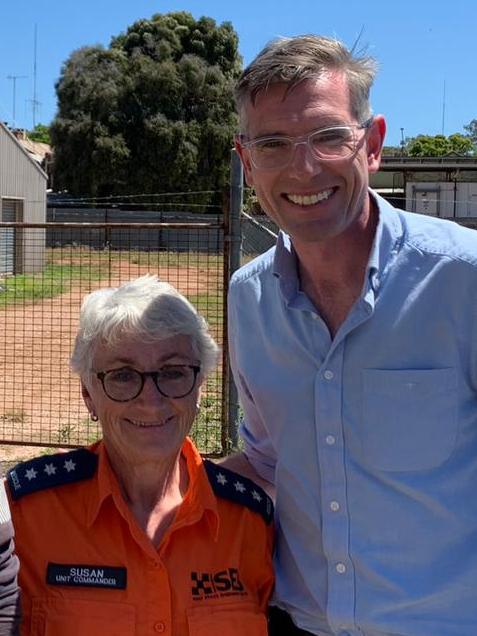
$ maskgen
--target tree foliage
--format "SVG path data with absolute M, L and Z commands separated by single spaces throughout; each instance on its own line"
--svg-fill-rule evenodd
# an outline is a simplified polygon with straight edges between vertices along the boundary
M 471 156 L 475 154 L 475 147 L 470 138 L 459 133 L 455 133 L 447 137 L 443 135 L 437 135 L 433 136 L 425 135 L 420 135 L 409 140 L 406 145 L 405 151 L 407 155 L 414 157 L 438 157 L 456 154 L 463 156 Z
M 473 119 L 470 123 L 464 126 L 464 128 L 467 132 L 467 137 L 470 138 L 473 143 L 477 146 L 477 119 Z
M 33 141 L 42 143 L 51 144 L 50 134 L 50 130 L 49 126 L 43 125 L 45 124 L 38 123 L 34 128 L 27 133 L 29 139 Z
M 226 22 L 218 27 L 213 19 L 204 17 L 196 20 L 187 12 L 154 15 L 150 20 L 140 20 L 112 40 L 108 49 L 98 46 L 82 48 L 73 52 L 63 66 L 57 85 L 58 113 L 51 127 L 51 134 L 55 152 L 55 182 L 59 188 L 78 194 L 100 195 L 191 190 L 218 190 L 225 185 L 228 175 L 229 152 L 237 121 L 233 99 L 233 86 L 241 67 L 237 36 L 231 24 Z

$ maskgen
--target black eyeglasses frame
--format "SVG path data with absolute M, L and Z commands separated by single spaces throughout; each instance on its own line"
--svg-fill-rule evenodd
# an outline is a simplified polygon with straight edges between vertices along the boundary
M 194 379 L 190 390 L 183 394 L 176 396 L 172 396 L 165 393 L 160 387 L 158 383 L 158 378 L 160 371 L 140 371 L 131 367 L 125 367 L 137 373 L 141 378 L 141 384 L 137 393 L 132 397 L 125 399 L 120 399 L 112 397 L 107 391 L 105 385 L 105 379 L 107 374 L 121 369 L 113 369 L 95 372 L 96 377 L 100 380 L 104 392 L 107 397 L 113 401 L 118 402 L 128 402 L 134 400 L 140 395 L 144 388 L 145 382 L 148 377 L 152 379 L 156 388 L 161 395 L 170 399 L 180 399 L 185 397 L 191 393 L 196 385 L 198 374 L 200 373 L 201 369 L 200 365 L 170 365 L 176 367 L 186 367 L 192 369 L 194 373 Z

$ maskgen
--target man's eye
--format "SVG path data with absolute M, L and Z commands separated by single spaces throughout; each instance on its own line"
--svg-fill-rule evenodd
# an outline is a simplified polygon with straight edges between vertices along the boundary
M 318 145 L 323 144 L 331 145 L 335 144 L 339 144 L 347 142 L 351 137 L 351 131 L 347 129 L 330 129 L 330 130 L 318 132 L 312 137 L 313 143 Z
M 257 150 L 266 152 L 266 151 L 282 149 L 288 147 L 289 141 L 285 139 L 275 138 L 268 138 L 270 139 L 259 140 L 255 145 Z

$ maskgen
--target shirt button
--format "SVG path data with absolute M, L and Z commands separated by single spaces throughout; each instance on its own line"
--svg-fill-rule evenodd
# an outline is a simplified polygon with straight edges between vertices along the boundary
M 341 563 L 337 563 L 336 567 L 336 571 L 340 574 L 344 574 L 346 571 L 346 567 L 343 563 L 339 562 Z
M 164 623 L 162 622 L 157 622 L 154 624 L 154 628 L 155 632 L 159 633 L 163 633 L 164 632 L 166 628 Z
M 325 379 L 328 380 L 332 380 L 334 377 L 334 372 L 328 369 L 326 371 L 325 369 L 324 375 L 323 373 Z
M 327 445 L 334 445 L 336 440 L 335 436 L 331 435 L 327 435 L 325 439 Z
M 334 512 L 335 512 L 339 511 L 340 507 L 339 503 L 336 501 L 331 501 L 330 504 L 330 509 Z

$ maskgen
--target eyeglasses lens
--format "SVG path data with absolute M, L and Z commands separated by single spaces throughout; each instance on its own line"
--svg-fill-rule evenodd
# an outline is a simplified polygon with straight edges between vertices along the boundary
M 156 372 L 142 373 L 134 369 L 127 367 L 110 371 L 105 374 L 103 380 L 104 389 L 107 395 L 112 399 L 118 401 L 127 401 L 135 398 L 140 394 L 147 376 L 152 376 L 159 391 L 165 396 L 173 398 L 178 398 L 183 397 L 192 391 L 197 375 L 193 367 L 182 365 L 170 365 L 162 368 Z
M 268 169 L 284 167 L 291 161 L 296 144 L 308 143 L 309 148 L 316 158 L 328 160 L 344 159 L 352 155 L 356 147 L 356 140 L 354 128 L 346 126 L 317 130 L 309 136 L 307 140 L 295 141 L 291 138 L 273 137 L 257 140 L 249 145 L 253 161 L 258 168 Z

